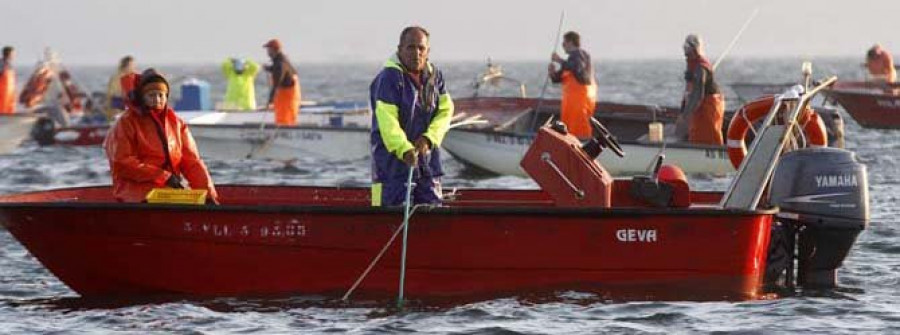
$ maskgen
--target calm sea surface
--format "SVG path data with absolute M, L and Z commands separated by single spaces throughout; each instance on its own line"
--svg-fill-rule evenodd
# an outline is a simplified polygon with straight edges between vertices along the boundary
M 4 230 L 0 230 L 0 332 L 73 334 L 123 332 L 271 334 L 276 333 L 403 333 L 460 334 L 735 333 L 742 334 L 797 333 L 900 334 L 900 218 L 900 131 L 865 130 L 846 116 L 847 145 L 869 168 L 872 220 L 840 272 L 841 289 L 828 292 L 802 292 L 796 296 L 767 301 L 737 302 L 641 302 L 627 303 L 600 301 L 593 296 L 576 292 L 562 292 L 558 297 L 537 301 L 519 298 L 500 299 L 447 308 L 414 310 L 404 314 L 389 314 L 380 306 L 345 308 L 324 306 L 301 299 L 267 300 L 245 300 L 231 299 L 99 306 L 84 302 L 46 270 Z M 109 183 L 109 168 L 100 148 L 39 147 L 28 142 L 14 153 L 0 157 L 0 193 L 5 193 Z M 207 161 L 216 182 L 305 185 L 365 185 L 369 177 L 368 161 L 326 164 L 306 159 L 291 166 L 273 162 L 241 161 Z M 676 106 L 680 100 L 682 61 L 598 61 L 601 100 Z M 379 68 L 379 63 L 350 65 L 324 64 L 299 64 L 304 100 L 366 100 L 368 83 Z M 716 76 L 729 95 L 729 108 L 738 107 L 727 84 L 735 82 L 787 82 L 799 80 L 800 59 L 762 60 L 730 59 L 721 65 Z M 535 185 L 527 179 L 473 174 L 454 161 L 449 161 L 445 187 L 531 188 Z M 471 95 L 471 82 L 485 66 L 479 63 L 441 63 L 454 97 Z M 175 78 L 196 77 L 209 81 L 216 101 L 223 95 L 224 84 L 215 64 L 204 66 L 158 66 Z M 526 81 L 530 96 L 537 96 L 543 83 L 544 63 L 501 63 L 507 75 Z M 834 74 L 845 79 L 861 79 L 859 59 L 813 59 L 817 76 Z M 113 67 L 71 67 L 74 76 L 89 90 L 102 90 Z M 694 189 L 724 189 L 729 179 L 695 177 L 691 182 Z M 264 76 L 257 78 L 259 100 L 267 95 Z M 20 78 L 31 72 L 29 66 L 18 68 Z M 546 96 L 559 96 L 558 88 L 551 88 Z

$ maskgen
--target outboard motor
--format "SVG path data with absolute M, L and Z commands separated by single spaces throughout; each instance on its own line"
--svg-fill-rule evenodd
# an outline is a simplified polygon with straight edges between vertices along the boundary
M 33 126 L 31 130 L 31 137 L 41 146 L 51 145 L 55 142 L 56 126 L 54 121 L 49 118 L 45 117 L 40 117 Z
M 826 148 L 805 148 L 787 153 L 782 156 L 775 170 L 769 191 L 770 203 L 780 208 L 779 221 L 775 228 L 783 228 L 783 235 L 778 236 L 773 228 L 773 248 L 779 244 L 788 250 L 770 250 L 770 266 L 779 266 L 777 254 L 797 256 L 797 284 L 809 288 L 827 288 L 836 286 L 836 273 L 862 230 L 867 226 L 869 219 L 869 205 L 866 167 L 857 161 L 855 155 L 846 149 Z M 789 257 L 787 263 L 781 262 L 785 267 L 788 285 L 793 284 L 793 257 Z M 766 283 L 773 283 L 775 271 L 779 274 L 783 271 L 767 269 Z

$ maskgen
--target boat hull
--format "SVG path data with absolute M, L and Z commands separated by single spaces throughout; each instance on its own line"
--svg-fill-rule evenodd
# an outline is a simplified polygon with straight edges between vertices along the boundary
M 264 128 L 257 125 L 215 125 L 195 124 L 190 126 L 199 150 L 204 159 L 233 160 L 248 159 L 262 159 L 288 161 L 309 158 L 330 161 L 341 161 L 358 160 L 368 157 L 370 131 L 366 128 L 295 127 L 277 127 L 270 125 Z
M 480 130 L 456 129 L 449 132 L 441 145 L 457 159 L 480 169 L 502 175 L 527 176 L 519 163 L 533 140 L 534 136 Z M 698 173 L 725 174 L 734 171 L 724 147 L 675 144 L 667 144 L 664 151 L 667 164 L 677 165 L 686 173 Z M 604 151 L 597 159 L 612 175 L 639 175 L 648 173 L 657 154 L 661 152 L 662 144 L 623 142 L 622 147 L 627 154 L 623 159 L 608 151 Z
M 361 188 L 348 190 L 292 187 L 255 187 L 221 186 L 221 197 L 244 203 L 217 207 L 94 203 L 30 203 L 26 196 L 0 198 L 0 217 L 4 226 L 47 268 L 82 297 L 233 296 L 314 295 L 337 298 L 347 291 L 399 226 L 403 215 L 399 208 L 366 207 L 367 192 Z M 417 209 L 410 222 L 405 296 L 427 302 L 479 299 L 564 290 L 590 291 L 612 299 L 741 300 L 759 298 L 773 212 L 730 211 L 710 208 L 674 209 L 578 209 L 552 208 L 540 191 L 463 190 L 457 200 L 446 207 Z M 353 297 L 371 299 L 392 298 L 398 292 L 400 244 L 398 239 L 359 287 Z M 84 202 L 84 192 L 109 192 L 107 187 L 58 192 L 44 200 Z M 304 205 L 287 205 L 288 198 L 319 199 Z M 250 201 L 274 203 L 266 206 L 250 205 Z
M 843 89 L 834 89 L 825 91 L 829 98 L 833 99 L 844 108 L 859 125 L 866 128 L 889 129 L 900 129 L 900 95 L 884 93 L 881 88 L 877 91 L 865 90 Z

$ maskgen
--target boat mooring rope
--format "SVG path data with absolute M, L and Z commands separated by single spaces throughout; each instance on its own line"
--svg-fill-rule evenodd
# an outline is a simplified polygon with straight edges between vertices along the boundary
M 416 167 L 410 167 L 407 183 L 406 201 L 404 209 L 404 220 L 400 227 L 397 228 L 391 237 L 361 275 L 357 279 L 348 291 L 344 295 L 341 300 L 348 301 L 349 297 L 367 276 L 369 273 L 380 260 L 402 230 L 404 233 L 401 266 L 400 289 L 398 297 L 398 308 L 402 308 L 405 277 L 405 267 L 407 240 L 407 232 L 406 228 L 410 218 L 415 211 L 419 206 L 411 206 L 411 194 L 413 186 L 412 182 L 413 172 Z

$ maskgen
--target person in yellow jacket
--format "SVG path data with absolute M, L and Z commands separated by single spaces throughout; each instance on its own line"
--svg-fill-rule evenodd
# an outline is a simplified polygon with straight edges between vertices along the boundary
M 230 110 L 254 110 L 257 108 L 254 83 L 257 74 L 259 70 L 259 65 L 255 62 L 249 59 L 231 58 L 222 63 L 222 71 L 224 76 L 228 82 L 225 95 L 223 108 Z

